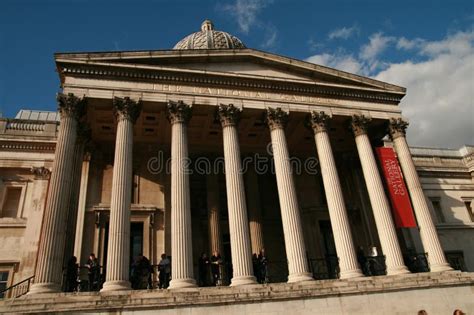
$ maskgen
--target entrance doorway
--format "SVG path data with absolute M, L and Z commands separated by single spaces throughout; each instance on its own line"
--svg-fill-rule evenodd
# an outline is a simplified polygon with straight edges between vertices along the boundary
M 143 254 L 143 232 L 144 226 L 143 222 L 132 222 L 130 228 L 130 263 L 131 265 L 139 254 Z

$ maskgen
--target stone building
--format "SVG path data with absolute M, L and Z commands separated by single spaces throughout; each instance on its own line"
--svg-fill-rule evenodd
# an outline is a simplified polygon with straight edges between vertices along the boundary
M 200 31 L 185 37 L 170 50 L 91 53 L 59 53 L 55 55 L 62 91 L 58 96 L 58 113 L 21 110 L 15 118 L 0 118 L 0 279 L 4 288 L 31 278 L 6 294 L 20 295 L 28 290 L 27 298 L 61 291 L 64 265 L 73 254 L 83 266 L 92 252 L 98 257 L 104 276 L 103 293 L 130 289 L 129 273 L 133 259 L 142 252 L 156 266 L 162 253 L 172 256 L 172 289 L 195 287 L 198 280 L 198 258 L 201 253 L 221 252 L 223 282 L 233 287 L 255 284 L 252 256 L 264 248 L 268 258 L 268 282 L 300 283 L 315 279 L 346 279 L 363 277 L 367 270 L 360 264 L 362 256 L 370 256 L 383 266 L 376 272 L 392 276 L 421 271 L 410 263 L 415 259 L 422 260 L 432 273 L 456 269 L 474 271 L 474 161 L 474 147 L 465 146 L 459 150 L 409 148 L 405 138 L 406 123 L 398 106 L 406 91 L 401 87 L 333 69 L 248 48 L 235 36 L 214 29 L 211 21 L 205 21 Z M 395 226 L 386 182 L 378 164 L 374 147 L 394 147 L 416 218 L 417 228 L 399 228 Z

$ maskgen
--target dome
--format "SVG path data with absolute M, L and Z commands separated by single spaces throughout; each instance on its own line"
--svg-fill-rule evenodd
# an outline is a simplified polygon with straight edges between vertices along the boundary
M 181 50 L 192 49 L 237 49 L 246 48 L 242 41 L 236 37 L 226 32 L 214 30 L 214 24 L 209 20 L 205 20 L 201 26 L 201 31 L 193 33 L 187 36 L 181 40 L 175 45 L 173 49 Z

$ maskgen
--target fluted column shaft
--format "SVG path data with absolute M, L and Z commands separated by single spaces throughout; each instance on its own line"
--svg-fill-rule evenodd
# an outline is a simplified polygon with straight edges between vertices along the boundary
M 340 279 L 363 276 L 359 266 L 351 232 L 343 195 L 342 191 L 327 129 L 327 125 L 330 117 L 323 113 L 318 113 L 312 112 L 311 123 L 315 135 L 315 139 L 322 176 L 328 207 L 337 255 L 339 259 Z
M 446 259 L 434 224 L 432 220 L 426 199 L 405 137 L 405 131 L 408 124 L 400 119 L 392 119 L 390 126 L 390 134 L 393 140 L 394 145 L 403 173 L 411 199 L 419 228 L 421 240 L 424 248 L 426 252 L 431 272 L 452 270 Z
M 59 292 L 61 288 L 62 272 L 62 268 L 65 246 L 69 195 L 71 191 L 75 144 L 77 136 L 77 130 L 78 120 L 82 114 L 85 108 L 85 102 L 71 94 L 67 95 L 59 94 L 58 97 L 59 111 L 61 116 L 58 136 L 52 170 L 49 191 L 44 215 L 43 224 L 35 274 L 35 279 L 29 294 L 53 292 Z
M 222 237 L 220 225 L 220 218 L 219 193 L 219 189 L 218 176 L 215 174 L 209 174 L 207 177 L 207 195 L 208 217 L 209 241 L 209 245 L 210 253 L 212 254 L 217 252 L 222 255 L 223 247 L 222 241 Z
M 253 167 L 247 170 L 245 179 L 245 183 L 247 190 L 247 199 L 248 207 L 249 223 L 251 243 L 252 253 L 259 254 L 262 249 L 264 249 L 264 244 L 263 237 L 260 198 L 257 175 Z
M 191 111 L 190 107 L 182 102 L 170 102 L 168 105 L 168 117 L 171 123 L 172 142 L 171 145 L 171 229 L 172 279 L 170 283 L 170 289 L 190 287 L 196 286 L 193 271 L 192 244 L 191 213 L 188 158 L 187 123 L 191 115 Z
M 106 258 L 106 280 L 101 291 L 109 291 L 128 290 L 131 288 L 129 280 L 130 252 L 130 219 L 132 184 L 133 146 L 133 125 L 139 115 L 141 106 L 140 102 L 135 102 L 128 98 L 114 98 L 114 107 L 117 120 L 117 126 L 113 172 L 110 213 L 108 245 L 108 254 Z
M 268 124 L 271 131 L 271 139 L 276 175 L 277 184 L 284 234 L 285 246 L 289 271 L 288 282 L 295 282 L 309 280 L 313 279 L 309 271 L 303 232 L 296 193 L 284 129 L 289 115 L 278 108 L 267 110 L 267 116 Z
M 86 153 L 86 157 L 83 161 L 81 171 L 80 190 L 79 195 L 77 215 L 77 221 L 75 237 L 74 248 L 74 254 L 80 262 L 81 261 L 83 236 L 85 219 L 86 203 L 87 191 L 89 174 L 90 160 L 91 159 L 90 154 Z
M 223 129 L 223 137 L 225 168 L 229 228 L 231 247 L 233 277 L 231 280 L 231 286 L 234 286 L 257 283 L 253 272 L 252 255 L 251 250 L 249 228 L 245 198 L 245 192 L 242 171 L 240 149 L 236 125 L 240 115 L 240 110 L 232 105 L 220 105 L 219 110 L 220 119 Z
M 68 261 L 74 254 L 74 244 L 77 220 L 77 210 L 78 204 L 80 183 L 81 177 L 81 169 L 84 152 L 84 146 L 83 142 L 77 139 L 75 149 L 73 165 L 73 168 L 71 176 L 71 190 L 69 194 L 67 221 L 66 239 L 63 263 L 63 267 L 66 267 Z M 81 257 L 75 257 L 79 260 Z
M 355 140 L 369 196 L 382 249 L 386 259 L 387 274 L 389 275 L 405 273 L 409 272 L 404 263 L 403 258 L 397 237 L 389 203 L 387 199 L 372 148 L 367 133 L 367 129 L 370 119 L 360 116 L 354 116 L 352 122 L 352 128 L 355 136 Z

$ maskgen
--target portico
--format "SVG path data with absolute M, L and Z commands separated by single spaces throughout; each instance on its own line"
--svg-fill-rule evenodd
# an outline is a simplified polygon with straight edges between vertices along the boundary
M 363 277 L 356 247 L 376 247 L 385 258 L 386 274 L 391 275 L 409 273 L 403 258 L 403 246 L 393 221 L 389 202 L 373 151 L 389 133 L 393 139 L 417 218 L 422 243 L 433 271 L 449 270 L 423 195 L 404 136 L 405 125 L 398 104 L 405 94 L 405 88 L 308 63 L 246 48 L 233 37 L 233 48 L 129 52 L 56 54 L 56 61 L 63 91 L 58 99 L 61 117 L 50 190 L 46 210 L 35 281 L 30 294 L 59 291 L 59 277 L 64 258 L 73 254 L 65 246 L 64 228 L 76 231 L 75 252 L 81 262 L 91 252 L 98 254 L 106 273 L 102 291 L 126 290 L 130 288 L 130 222 L 143 222 L 143 251 L 155 265 L 163 252 L 172 257 L 171 290 L 196 286 L 196 260 L 200 253 L 221 252 L 229 267 L 230 286 L 255 284 L 252 256 L 265 247 L 270 262 L 283 261 L 284 265 L 269 270 L 270 278 L 293 282 L 311 281 L 315 274 L 314 260 L 323 259 L 329 274 L 329 258 L 334 256 L 340 278 Z M 87 153 L 88 162 L 77 168 L 71 166 L 79 122 L 90 127 L 92 148 Z M 68 207 L 68 197 L 66 192 L 78 199 L 77 226 L 68 226 L 68 215 L 75 212 Z M 210 32 L 219 38 L 208 24 L 202 32 Z M 69 185 L 75 189 L 60 189 L 60 185 Z M 73 170 L 81 174 L 73 177 Z

